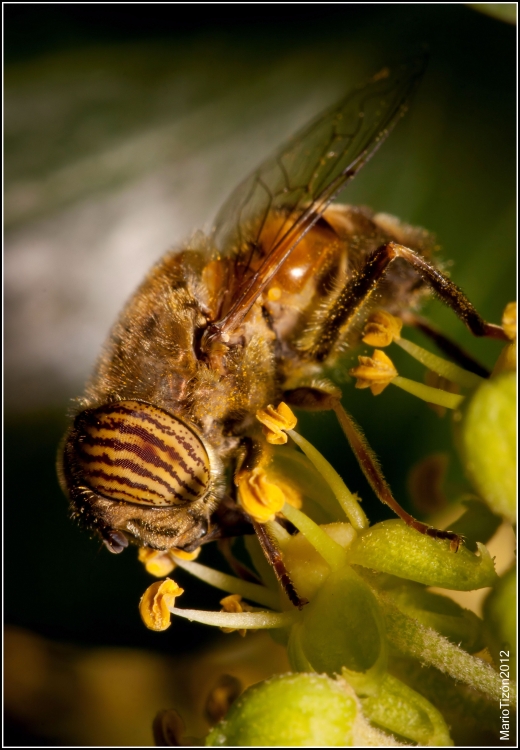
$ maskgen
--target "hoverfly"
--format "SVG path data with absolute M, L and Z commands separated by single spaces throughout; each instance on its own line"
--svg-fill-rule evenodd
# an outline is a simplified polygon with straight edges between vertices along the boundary
M 408 515 L 395 501 L 371 453 L 337 400 L 315 384 L 325 366 L 335 362 L 342 350 L 359 342 L 361 328 L 375 302 L 382 309 L 413 322 L 413 310 L 431 288 L 477 336 L 504 338 L 502 328 L 485 322 L 462 292 L 432 261 L 433 240 L 427 232 L 365 209 L 331 203 L 339 192 L 373 155 L 407 108 L 424 70 L 424 57 L 373 77 L 311 123 L 258 168 L 232 194 L 219 213 L 210 236 L 195 235 L 180 251 L 167 253 L 152 270 L 125 307 L 112 330 L 65 439 L 60 466 L 61 483 L 70 500 L 72 515 L 100 535 L 110 551 L 120 553 L 130 541 L 159 550 L 193 550 L 206 541 L 235 533 L 251 521 L 237 505 L 237 474 L 257 466 L 268 449 L 255 416 L 257 410 L 281 400 L 305 409 L 334 409 L 365 473 L 377 495 L 418 531 L 458 543 L 457 535 L 432 529 Z M 300 603 L 260 523 L 252 524 L 292 603 Z M 422 329 L 462 361 L 464 354 L 422 321 Z

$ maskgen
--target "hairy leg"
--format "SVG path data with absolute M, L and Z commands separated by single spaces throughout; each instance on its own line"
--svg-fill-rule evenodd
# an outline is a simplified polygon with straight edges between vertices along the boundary
M 311 355 L 319 361 L 326 359 L 346 326 L 351 322 L 376 289 L 378 283 L 383 277 L 388 267 L 395 259 L 400 258 L 408 262 L 425 282 L 455 313 L 475 336 L 485 336 L 506 341 L 508 340 L 501 326 L 485 322 L 462 290 L 437 268 L 415 251 L 397 243 L 391 242 L 380 247 L 371 254 L 362 270 L 348 282 L 338 297 L 336 303 L 316 332 L 314 346 L 311 350 Z

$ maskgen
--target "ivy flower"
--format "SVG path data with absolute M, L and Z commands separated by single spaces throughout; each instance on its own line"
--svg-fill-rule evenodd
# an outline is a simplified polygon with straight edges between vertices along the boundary
M 351 719 L 343 719 L 341 742 L 308 735 L 303 744 L 359 744 L 354 726 L 382 730 L 372 742 L 366 734 L 364 744 L 395 744 L 395 737 L 423 745 L 452 745 L 449 729 L 440 708 L 447 699 L 443 678 L 472 688 L 487 700 L 497 701 L 501 694 L 501 678 L 492 665 L 478 656 L 489 641 L 482 620 L 447 598 L 429 591 L 428 587 L 465 591 L 497 586 L 498 580 L 491 555 L 481 540 L 475 540 L 475 552 L 463 545 L 457 552 L 449 540 L 421 534 L 397 518 L 370 526 L 355 494 L 351 492 L 327 460 L 296 429 L 296 418 L 284 403 L 275 408 L 270 406 L 256 414 L 269 441 L 278 446 L 271 464 L 240 475 L 237 481 L 239 501 L 278 550 L 292 584 L 305 604 L 299 609 L 291 605 L 265 560 L 257 537 L 245 537 L 245 547 L 259 578 L 258 583 L 233 576 L 171 553 L 162 553 L 183 570 L 230 595 L 222 599 L 223 611 L 213 612 L 177 607 L 176 598 L 182 591 L 170 580 L 152 585 L 142 598 L 141 611 L 146 626 L 161 630 L 171 615 L 218 627 L 226 632 L 270 629 L 277 640 L 285 643 L 293 672 L 281 688 L 277 678 L 264 689 L 244 694 L 206 740 L 206 744 L 284 744 L 287 705 L 279 696 L 294 690 L 293 708 L 323 680 L 331 680 L 318 689 L 331 691 L 331 704 L 349 702 Z M 403 339 L 397 325 L 386 314 L 369 321 L 368 339 L 380 346 L 394 342 L 435 373 L 466 390 L 459 395 L 394 376 L 392 382 L 430 402 L 455 411 L 462 455 L 467 474 L 493 512 L 510 517 L 511 476 L 514 471 L 514 449 L 510 450 L 513 383 L 509 354 L 504 367 L 488 381 L 458 367 Z M 405 682 L 398 667 L 402 662 L 426 665 L 435 671 L 427 698 L 420 678 L 410 668 Z M 268 742 L 269 730 L 252 738 L 253 714 L 267 716 L 272 709 L 277 742 Z M 477 516 L 490 514 L 481 503 L 474 503 L 463 518 L 480 529 Z M 304 505 L 290 500 L 283 488 L 297 485 Z M 491 462 L 484 459 L 494 440 L 501 446 Z M 474 699 L 462 691 L 458 699 L 469 704 Z M 289 437 L 301 452 L 283 445 Z M 492 618 L 502 603 L 487 607 Z M 299 744 L 296 737 L 287 736 L 287 744 Z M 140 553 L 151 573 L 149 558 Z M 517 699 L 511 686 L 511 704 Z M 358 377 L 370 380 L 365 370 Z

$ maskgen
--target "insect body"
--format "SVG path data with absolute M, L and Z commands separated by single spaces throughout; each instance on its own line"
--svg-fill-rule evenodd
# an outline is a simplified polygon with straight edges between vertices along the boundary
M 434 288 L 476 335 L 502 336 L 501 328 L 485 323 L 462 293 L 431 261 L 433 242 L 429 233 L 403 224 L 389 216 L 331 202 L 341 188 L 364 165 L 405 110 L 422 74 L 423 59 L 393 71 L 384 71 L 353 92 L 286 145 L 237 188 L 218 215 L 211 237 L 196 235 L 184 248 L 161 259 L 132 297 L 113 328 L 64 443 L 61 477 L 75 517 L 99 533 L 111 551 L 120 552 L 130 540 L 158 549 L 195 549 L 204 541 L 230 532 L 240 514 L 236 501 L 236 473 L 255 468 L 266 454 L 267 447 L 255 411 L 283 399 L 306 408 L 331 408 L 331 397 L 313 383 L 347 346 L 356 345 L 369 310 L 375 305 L 397 315 L 414 308 L 430 286 Z M 419 531 L 456 540 L 454 534 L 432 530 L 411 518 L 394 502 L 386 483 L 351 433 L 343 427 L 376 493 Z

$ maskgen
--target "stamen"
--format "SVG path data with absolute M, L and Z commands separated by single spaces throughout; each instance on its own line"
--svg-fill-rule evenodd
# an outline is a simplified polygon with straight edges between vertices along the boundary
M 281 510 L 285 502 L 285 497 L 281 489 L 276 485 L 268 481 L 265 470 L 257 467 L 250 471 L 245 471 L 238 477 L 238 498 L 241 506 L 256 522 L 263 523 L 274 519 L 275 515 Z M 288 436 L 284 433 L 286 441 Z
M 253 607 L 242 601 L 242 597 L 237 594 L 232 594 L 222 599 L 220 603 L 223 608 L 222 612 L 238 613 L 255 611 Z M 227 633 L 235 632 L 235 628 L 221 628 L 222 632 Z M 246 629 L 242 629 L 238 631 L 243 638 L 246 634 Z
M 169 550 L 157 550 L 147 547 L 141 547 L 138 552 L 138 560 L 143 563 L 147 572 L 152 575 L 158 578 L 164 578 L 176 568 L 176 559 L 194 560 L 199 556 L 201 549 L 200 547 L 191 552 L 173 548 Z
M 287 433 L 313 464 L 332 490 L 343 510 L 353 527 L 357 530 L 368 528 L 369 523 L 367 518 L 359 504 L 356 496 L 350 492 L 340 476 L 332 466 L 313 445 L 297 432 L 291 429 Z
M 176 597 L 182 594 L 184 590 L 179 587 L 173 580 L 168 578 L 163 581 L 158 581 L 147 588 L 140 601 L 139 610 L 144 623 L 149 629 L 156 631 L 161 631 L 165 630 L 170 626 L 171 622 L 170 612 L 174 605 Z
M 427 369 L 424 374 L 424 384 L 430 387 L 436 388 L 451 393 L 460 394 L 460 386 L 457 384 L 439 375 L 431 370 Z M 429 403 L 430 408 L 440 417 L 444 417 L 447 409 L 431 403 Z
M 333 572 L 338 570 L 346 564 L 347 555 L 344 549 L 321 529 L 315 522 L 303 513 L 292 506 L 286 503 L 283 508 L 283 515 L 299 530 L 322 557 L 329 566 Z
M 460 405 L 464 398 L 464 396 L 447 392 L 400 376 L 397 376 L 392 382 L 392 384 L 413 395 L 429 403 L 451 409 L 456 409 Z
M 288 406 L 283 402 L 275 409 L 271 406 L 257 412 L 257 418 L 265 425 L 267 421 L 272 422 L 271 417 L 266 418 L 266 413 L 278 415 L 274 438 L 279 445 L 281 442 L 278 433 L 287 433 L 302 450 L 331 488 L 346 515 L 354 528 L 360 530 L 368 527 L 368 520 L 361 508 L 355 495 L 350 492 L 339 475 L 327 460 L 321 455 L 317 449 L 302 436 L 293 429 L 297 421 L 295 416 Z M 274 442 L 268 437 L 272 432 L 264 430 L 269 442 Z M 290 503 L 290 498 L 286 497 L 286 501 Z
M 383 347 L 387 346 L 394 341 L 398 341 L 402 327 L 403 321 L 387 312 L 383 310 L 377 310 L 369 318 L 365 326 L 363 333 L 363 342 L 371 346 L 378 347 Z
M 391 383 L 427 402 L 452 409 L 457 408 L 463 400 L 463 396 L 446 392 L 439 389 L 430 387 L 412 380 L 399 376 L 392 362 L 382 350 L 375 350 L 372 357 L 359 356 L 360 365 L 356 368 L 351 369 L 349 374 L 357 378 L 356 388 L 370 388 L 374 395 L 378 395 Z M 470 373 L 466 373 L 473 378 L 480 378 Z
M 270 521 L 266 522 L 265 526 L 268 532 L 273 538 L 276 543 L 283 549 L 284 545 L 290 540 L 291 536 L 277 521 Z
M 430 370 L 447 379 L 457 384 L 467 388 L 475 388 L 485 380 L 477 375 L 467 371 L 453 363 L 438 356 L 426 350 L 412 342 L 401 338 L 395 342 L 411 356 Z
M 247 599 L 268 607 L 275 609 L 279 606 L 279 598 L 277 594 L 264 586 L 239 579 L 235 577 L 194 562 L 179 560 L 178 566 L 184 569 L 195 577 L 215 587 L 227 592 L 234 594 L 239 594 Z
M 169 551 L 157 550 L 146 547 L 143 547 L 138 550 L 138 560 L 143 563 L 147 572 L 152 575 L 158 578 L 163 578 L 173 571 L 175 567 L 175 564 L 172 560 Z
M 257 411 L 256 416 L 259 421 L 264 425 L 263 431 L 269 443 L 277 445 L 286 443 L 287 439 L 286 430 L 296 427 L 297 419 L 289 407 L 282 401 L 276 409 L 270 404 L 264 409 Z
M 299 490 L 295 486 L 285 479 L 273 473 L 272 478 L 275 482 L 277 487 L 282 491 L 285 501 L 296 508 L 300 510 L 303 504 L 302 496 Z
M 284 628 L 293 625 L 298 618 L 299 613 L 296 609 L 286 612 L 248 612 L 238 613 L 216 612 L 188 609 L 183 609 L 172 607 L 171 613 L 189 620 L 218 627 L 238 629 L 267 629 Z
M 180 559 L 190 561 L 197 559 L 200 554 L 202 548 L 200 546 L 194 550 L 190 552 L 181 549 L 171 548 L 169 551 L 172 557 L 176 559 Z
M 391 360 L 383 351 L 376 349 L 371 357 L 362 356 L 358 356 L 359 363 L 358 367 L 351 369 L 348 373 L 357 379 L 356 386 L 359 389 L 370 388 L 374 395 L 379 395 L 398 375 L 397 371 Z

